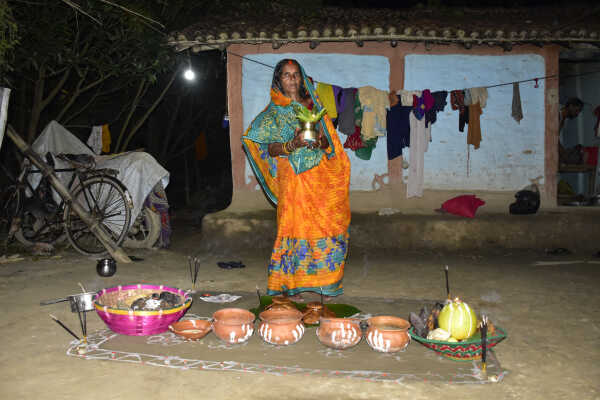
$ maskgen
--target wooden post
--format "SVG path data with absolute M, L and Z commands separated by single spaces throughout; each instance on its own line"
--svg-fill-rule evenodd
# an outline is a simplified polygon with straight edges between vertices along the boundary
M 127 255 L 110 237 L 108 233 L 103 229 L 98 220 L 94 219 L 88 212 L 83 209 L 77 201 L 74 201 L 69 191 L 56 176 L 53 169 L 46 164 L 37 153 L 31 150 L 30 146 L 15 131 L 9 124 L 6 131 L 6 135 L 12 140 L 22 153 L 26 155 L 36 167 L 42 171 L 43 175 L 48 177 L 53 187 L 63 198 L 66 202 L 70 203 L 76 214 L 87 224 L 91 231 L 103 245 L 113 258 L 119 262 L 130 263 L 131 259 Z

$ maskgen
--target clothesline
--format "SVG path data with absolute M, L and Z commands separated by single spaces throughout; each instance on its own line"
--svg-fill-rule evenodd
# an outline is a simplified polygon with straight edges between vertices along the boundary
M 558 78 L 560 74 L 554 74 L 550 75 L 521 80 L 503 83 L 496 84 L 487 86 L 482 86 L 487 89 L 492 88 L 503 86 L 512 85 L 515 83 L 520 83 L 551 79 Z M 276 67 L 232 52 L 228 50 L 224 50 L 227 53 L 241 58 L 267 67 L 273 69 Z M 600 73 L 600 69 L 595 71 L 585 72 L 576 74 L 564 75 L 563 78 L 568 78 L 587 75 L 593 74 Z M 218 49 L 216 46 L 212 48 Z M 207 47 L 212 47 L 211 45 Z M 451 90 L 448 90 L 449 93 Z

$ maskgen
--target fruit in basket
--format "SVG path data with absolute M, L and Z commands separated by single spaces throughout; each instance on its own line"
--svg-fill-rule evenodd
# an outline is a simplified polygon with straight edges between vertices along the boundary
M 451 336 L 449 332 L 441 328 L 438 328 L 431 331 L 427 334 L 427 338 L 428 340 L 447 341 L 449 340 Z
M 477 319 L 474 311 L 468 304 L 457 298 L 445 305 L 439 315 L 438 321 L 440 328 L 441 328 L 450 333 L 451 336 L 458 340 L 462 340 L 470 338 L 476 332 L 477 326 Z

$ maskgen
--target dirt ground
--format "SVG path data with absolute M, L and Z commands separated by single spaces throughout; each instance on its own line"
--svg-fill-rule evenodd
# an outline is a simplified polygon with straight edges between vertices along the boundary
M 465 253 L 442 253 L 431 249 L 411 252 L 370 250 L 353 247 L 349 255 L 344 282 L 345 296 L 430 298 L 444 298 L 443 265 L 450 265 L 451 291 L 465 299 L 479 312 L 484 311 L 508 332 L 509 338 L 496 347 L 496 355 L 508 373 L 502 383 L 483 385 L 458 385 L 435 383 L 412 383 L 402 384 L 229 372 L 188 371 L 105 361 L 89 361 L 65 356 L 71 338 L 47 316 L 52 313 L 75 330 L 78 326 L 76 315 L 71 314 L 66 303 L 40 307 L 39 301 L 77 293 L 79 281 L 91 290 L 122 284 L 142 282 L 157 283 L 183 288 L 190 288 L 186 256 L 197 254 L 202 260 L 197 286 L 210 291 L 254 291 L 257 284 L 264 292 L 269 251 L 248 249 L 233 254 L 223 250 L 198 253 L 201 237 L 199 228 L 178 219 L 174 225 L 173 246 L 168 250 L 137 250 L 128 252 L 144 260 L 128 264 L 119 264 L 117 274 L 109 279 L 96 275 L 95 261 L 69 250 L 59 250 L 54 258 L 32 256 L 15 246 L 10 247 L 9 254 L 20 253 L 26 260 L 0 264 L 0 327 L 4 341 L 0 358 L 0 399 L 179 399 L 188 398 L 227 399 L 398 399 L 600 399 L 600 300 L 597 287 L 600 282 L 600 259 L 588 253 L 549 257 L 540 249 L 514 251 L 495 249 Z M 242 260 L 247 268 L 238 270 L 221 270 L 215 263 L 224 260 Z M 103 322 L 91 312 L 88 318 L 88 332 L 104 328 Z M 573 264 L 533 265 L 536 261 L 581 261 Z

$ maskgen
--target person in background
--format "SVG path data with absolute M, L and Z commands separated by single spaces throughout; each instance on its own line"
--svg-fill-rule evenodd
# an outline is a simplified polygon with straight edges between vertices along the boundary
M 560 140 L 560 136 L 566 120 L 576 118 L 581 112 L 583 108 L 583 103 L 579 98 L 573 97 L 568 99 L 564 106 L 562 106 L 559 115 L 559 160 L 560 164 L 580 164 L 583 162 L 582 155 L 582 150 L 580 145 L 568 149 L 563 146 Z

